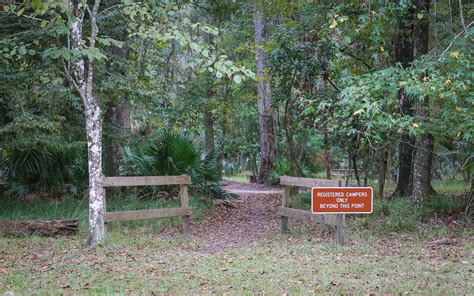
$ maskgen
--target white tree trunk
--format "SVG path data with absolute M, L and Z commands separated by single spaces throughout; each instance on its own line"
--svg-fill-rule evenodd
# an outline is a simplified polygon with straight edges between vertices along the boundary
M 88 148 L 89 191 L 89 236 L 87 242 L 90 245 L 95 245 L 105 240 L 104 213 L 105 213 L 104 202 L 104 197 L 102 187 L 102 117 L 99 102 L 93 91 L 93 61 L 88 61 L 86 74 L 86 62 L 83 57 L 73 62 L 73 81 L 84 104 L 86 123 L 86 128 Z M 83 24 L 84 14 L 86 10 L 82 2 L 76 5 L 70 0 L 68 0 L 68 7 L 75 16 L 75 19 L 70 22 L 71 48 L 79 50 L 82 48 L 83 32 Z M 97 20 L 97 15 L 100 1 L 96 0 L 90 13 L 91 31 L 89 45 L 90 49 L 95 47 L 95 39 L 98 33 Z
M 88 148 L 89 189 L 89 236 L 87 242 L 90 245 L 95 245 L 105 240 L 105 235 L 104 216 L 105 212 L 104 203 L 104 197 L 102 187 L 102 120 L 100 107 L 97 98 L 93 95 L 88 94 L 87 98 L 86 115 L 86 125 Z

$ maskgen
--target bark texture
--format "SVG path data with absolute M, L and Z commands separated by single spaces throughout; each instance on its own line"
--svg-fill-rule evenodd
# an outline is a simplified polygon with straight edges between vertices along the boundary
M 267 183 L 269 173 L 273 168 L 276 157 L 276 129 L 272 105 L 271 89 L 270 84 L 266 75 L 266 67 L 263 46 L 264 21 L 261 8 L 259 4 L 255 4 L 254 9 L 254 15 L 253 15 L 256 58 L 256 66 L 258 83 L 257 90 L 259 98 L 258 104 L 259 120 L 260 144 L 261 158 L 258 178 L 258 182 L 263 183 Z
M 75 86 L 84 104 L 88 150 L 89 188 L 89 235 L 87 243 L 91 245 L 97 244 L 105 240 L 104 214 L 105 210 L 105 206 L 102 185 L 102 117 L 99 102 L 93 91 L 93 62 L 89 60 L 87 64 L 87 72 L 85 58 L 80 58 L 74 62 L 72 69 L 73 75 L 71 79 Z M 86 8 L 81 1 L 76 5 L 72 0 L 68 0 L 68 8 L 75 17 L 70 23 L 71 48 L 75 50 L 81 50 L 83 45 L 81 43 L 84 38 L 83 34 L 84 16 Z M 91 27 L 89 39 L 89 48 L 95 48 L 95 39 L 98 33 L 97 18 L 100 1 L 96 0 L 93 6 L 90 10 L 90 23 Z
M 434 146 L 434 137 L 428 132 L 424 132 L 421 136 L 417 144 L 416 151 L 413 163 L 413 187 L 411 197 L 417 203 L 421 203 L 430 195 L 435 192 L 431 185 L 431 175 Z M 414 54 L 415 58 L 428 53 L 429 39 L 429 22 L 428 15 L 430 7 L 430 0 L 415 0 L 416 13 L 424 15 L 425 17 L 416 19 L 414 29 Z M 416 114 L 418 119 L 425 125 L 428 123 L 429 116 L 430 102 L 429 97 L 426 96 L 416 104 Z M 423 80 L 427 77 L 429 73 L 425 73 L 421 79 Z
M 204 112 L 204 123 L 205 131 L 204 129 L 205 135 L 205 142 L 206 152 L 210 152 L 215 150 L 215 136 L 214 123 L 215 125 L 214 115 L 212 111 L 209 110 Z
M 105 117 L 106 122 L 112 126 L 110 133 L 110 138 L 107 151 L 107 176 L 118 176 L 120 168 L 120 160 L 123 150 L 123 140 L 131 133 L 130 112 L 130 102 L 126 100 L 118 105 L 114 103 L 109 105 L 106 112 Z
M 410 182 L 412 171 L 412 162 L 415 143 L 414 137 L 410 136 L 407 131 L 403 131 L 400 138 L 399 145 L 399 162 L 397 182 L 393 196 L 409 196 L 411 192 L 411 186 Z M 399 17 L 397 27 L 397 34 L 395 38 L 395 50 L 396 62 L 400 63 L 404 68 L 409 67 L 413 60 L 413 43 L 412 39 L 413 31 L 413 19 L 415 16 L 411 8 Z M 412 99 L 407 95 L 403 89 L 398 90 L 398 103 L 400 112 L 402 116 L 414 116 L 414 108 Z
M 387 170 L 388 166 L 389 154 L 389 145 L 387 144 L 381 149 L 380 153 L 379 164 L 379 174 L 378 189 L 378 193 L 380 201 L 382 201 L 384 196 L 384 191 L 386 179 Z

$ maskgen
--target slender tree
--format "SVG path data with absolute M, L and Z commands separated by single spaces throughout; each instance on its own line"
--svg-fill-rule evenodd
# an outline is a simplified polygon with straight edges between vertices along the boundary
M 259 116 L 260 146 L 261 158 L 258 180 L 261 183 L 266 183 L 268 178 L 269 173 L 273 168 L 276 157 L 276 129 L 272 105 L 271 87 L 266 74 L 266 66 L 263 45 L 264 20 L 262 12 L 262 8 L 259 3 L 255 3 L 253 16 L 256 58 L 257 91 L 259 96 L 258 106 Z
M 104 215 L 104 199 L 102 185 L 102 116 L 99 101 L 94 92 L 93 86 L 94 64 L 92 59 L 82 57 L 75 60 L 72 65 L 72 75 L 67 74 L 71 83 L 73 83 L 84 104 L 88 150 L 89 190 L 89 236 L 86 244 L 93 245 L 103 242 L 105 238 Z M 68 0 L 67 5 L 74 18 L 69 20 L 69 24 L 71 40 L 71 49 L 79 51 L 83 50 L 83 40 L 89 40 L 88 48 L 94 51 L 96 44 L 96 39 L 99 29 L 97 24 L 98 12 L 100 0 L 95 0 L 91 10 L 85 2 L 80 1 L 76 4 L 72 0 Z M 87 11 L 90 15 L 90 35 L 87 37 L 83 36 L 84 18 Z M 69 69 L 65 66 L 66 73 L 69 73 Z

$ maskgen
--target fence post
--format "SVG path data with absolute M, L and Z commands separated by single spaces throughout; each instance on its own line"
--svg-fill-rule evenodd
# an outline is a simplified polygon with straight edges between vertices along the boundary
M 337 214 L 336 221 L 337 221 L 336 230 L 336 241 L 337 243 L 342 245 L 344 244 L 345 232 L 345 214 Z M 339 180 L 339 187 L 342 187 L 342 182 L 343 181 Z
M 106 205 L 107 206 L 106 190 L 106 186 L 105 188 L 101 182 L 102 185 L 101 185 L 103 197 L 103 211 L 104 211 L 103 215 L 104 223 L 104 230 L 106 238 L 107 236 L 106 230 L 107 232 L 107 230 L 105 218 L 106 218 L 107 209 Z M 102 181 L 104 178 L 104 176 L 102 176 Z
M 188 186 L 189 185 L 180 185 L 180 192 L 181 208 L 189 208 Z M 185 215 L 187 216 L 183 216 L 183 223 L 182 221 L 183 228 L 183 232 L 185 236 L 190 236 L 190 215 Z
M 288 207 L 289 200 L 290 196 L 290 191 L 291 187 L 285 185 L 283 188 L 282 200 L 281 207 Z M 288 231 L 288 217 L 284 216 L 281 216 L 280 219 L 280 230 L 281 234 L 287 233 Z
M 337 218 L 336 235 L 336 241 L 337 243 L 342 245 L 344 244 L 345 230 L 345 214 L 337 214 Z

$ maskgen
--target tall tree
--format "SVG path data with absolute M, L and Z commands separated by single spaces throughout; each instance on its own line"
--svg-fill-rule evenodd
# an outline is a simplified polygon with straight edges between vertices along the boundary
M 131 108 L 129 98 L 125 98 L 121 103 L 111 102 L 108 106 L 107 110 L 104 115 L 105 122 L 111 125 L 110 138 L 107 146 L 107 174 L 111 176 L 119 176 L 120 160 L 123 150 L 124 140 L 130 133 L 131 129 L 130 116 Z
M 261 158 L 258 180 L 261 183 L 266 183 L 270 172 L 273 168 L 276 157 L 276 126 L 272 106 L 272 100 L 270 83 L 266 74 L 266 67 L 265 56 L 263 46 L 264 20 L 262 12 L 262 8 L 259 3 L 255 3 L 253 16 L 256 59 L 257 90 L 259 97 L 258 105 L 259 117 L 260 144 Z
M 413 44 L 412 40 L 413 30 L 413 18 L 415 17 L 412 8 L 408 6 L 399 17 L 395 39 L 395 54 L 396 62 L 400 63 L 403 68 L 409 67 L 413 61 Z M 412 171 L 412 163 L 415 141 L 414 137 L 410 135 L 408 131 L 403 131 L 400 137 L 399 146 L 399 162 L 397 183 L 393 196 L 409 196 L 411 191 L 410 183 Z M 414 110 L 413 101 L 403 88 L 398 90 L 398 103 L 400 112 L 402 116 L 414 116 L 413 108 Z
M 86 244 L 94 245 L 102 242 L 105 238 L 104 216 L 105 208 L 102 184 L 102 116 L 99 101 L 94 92 L 93 86 L 94 66 L 93 58 L 80 57 L 73 62 L 72 67 L 72 75 L 68 75 L 70 82 L 73 83 L 84 104 L 88 150 L 89 190 L 89 236 Z M 99 29 L 97 24 L 98 12 L 100 0 L 95 0 L 91 10 L 84 2 L 80 1 L 76 4 L 72 0 L 68 0 L 67 5 L 69 10 L 74 17 L 69 20 L 69 25 L 71 40 L 71 49 L 80 52 L 83 48 L 83 40 L 89 39 L 88 50 L 94 51 L 96 47 L 96 39 Z M 84 20 L 86 10 L 90 15 L 90 36 L 83 36 Z M 65 67 L 66 73 L 70 71 Z
M 431 185 L 431 174 L 434 145 L 434 140 L 433 136 L 430 132 L 424 131 L 417 142 L 416 151 L 413 162 L 413 187 L 411 195 L 415 202 L 420 203 L 435 191 Z M 414 41 L 413 50 L 415 58 L 428 54 L 429 38 L 429 20 L 428 16 L 430 8 L 430 0 L 416 0 L 415 3 L 416 15 L 417 15 L 414 26 Z M 426 95 L 416 103 L 416 115 L 423 123 L 425 127 L 429 120 L 430 98 Z M 424 73 L 421 78 L 423 82 L 428 79 L 429 73 Z
M 131 84 L 136 75 L 140 72 L 141 68 L 139 64 L 134 68 L 130 65 L 133 58 L 132 40 L 127 32 L 123 28 L 127 26 L 127 22 L 121 10 L 117 9 L 113 10 L 116 3 L 110 1 L 102 6 L 101 10 L 105 12 L 101 17 L 100 23 L 102 34 L 114 39 L 122 44 L 121 46 L 112 45 L 103 50 L 108 57 L 106 64 L 106 69 L 102 77 L 98 77 L 97 81 L 100 81 L 101 95 L 108 98 L 106 109 L 104 112 L 104 145 L 106 161 L 105 173 L 110 176 L 119 176 L 120 160 L 122 156 L 123 147 L 127 145 L 127 139 L 131 131 L 131 105 L 132 91 Z

